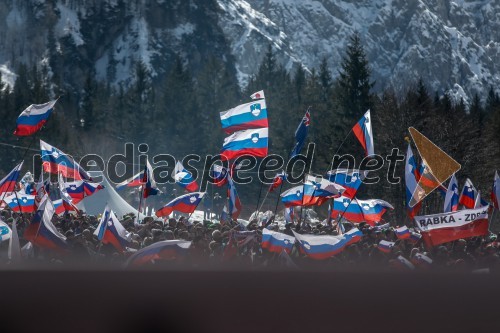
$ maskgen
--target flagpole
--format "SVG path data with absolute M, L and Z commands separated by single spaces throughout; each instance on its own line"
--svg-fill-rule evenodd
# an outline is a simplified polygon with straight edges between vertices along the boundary
M 256 208 L 257 215 L 258 214 L 259 204 L 262 190 L 263 186 L 263 184 L 264 183 L 260 182 L 260 185 L 258 198 Z
M 261 205 L 258 209 L 259 212 L 262 208 L 266 200 L 269 193 L 270 187 L 271 189 L 272 183 L 271 185 L 267 191 L 266 190 L 266 194 L 263 200 L 262 201 Z
M 140 210 L 142 204 L 142 200 L 143 196 L 144 188 L 145 185 L 143 184 L 141 188 L 140 194 L 139 205 L 137 212 L 138 213 L 137 216 L 136 223 L 139 224 L 139 220 Z
M 277 211 L 280 200 L 280 196 L 282 191 L 283 183 L 283 181 L 280 185 L 279 191 L 278 193 L 278 197 L 276 202 L 274 211 L 273 220 L 274 221 Z

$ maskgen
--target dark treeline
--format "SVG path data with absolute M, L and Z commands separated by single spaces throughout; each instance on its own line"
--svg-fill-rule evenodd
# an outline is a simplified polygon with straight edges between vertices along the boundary
M 180 56 L 176 58 L 164 78 L 156 81 L 142 63 L 136 63 L 134 84 L 127 88 L 111 86 L 105 82 L 97 82 L 92 71 L 88 72 L 83 91 L 69 94 L 55 89 L 53 83 L 46 80 L 47 74 L 44 68 L 28 68 L 21 63 L 18 67 L 15 87 L 1 86 L 0 105 L 3 120 L 2 143 L 29 147 L 33 138 L 17 138 L 12 135 L 17 115 L 29 104 L 46 102 L 51 97 L 62 95 L 54 113 L 39 137 L 68 152 L 80 156 L 86 153 L 96 153 L 106 157 L 115 153 L 123 153 L 123 143 L 129 142 L 150 144 L 150 154 L 167 153 L 179 158 L 191 153 L 203 155 L 218 153 L 224 137 L 219 120 L 219 112 L 250 100 L 247 96 L 264 88 L 270 121 L 270 153 L 275 153 L 287 158 L 294 143 L 294 132 L 306 109 L 310 106 L 312 117 L 308 141 L 317 143 L 312 168 L 313 173 L 322 174 L 329 170 L 333 154 L 353 154 L 359 166 L 364 152 L 350 130 L 368 108 L 372 110 L 375 152 L 385 158 L 395 147 L 404 155 L 406 150 L 409 125 L 417 128 L 462 165 L 462 169 L 457 176 L 461 186 L 468 176 L 485 197 L 489 195 L 495 169 L 500 165 L 500 98 L 493 88 L 472 95 L 468 109 L 463 101 L 454 101 L 447 95 L 428 90 L 426 83 L 419 79 L 401 78 L 402 85 L 412 82 L 403 94 L 391 88 L 374 94 L 369 65 L 359 35 L 355 34 L 351 39 L 338 73 L 331 73 L 327 59 L 323 59 L 319 68 L 308 71 L 299 66 L 289 72 L 276 61 L 274 50 L 269 47 L 257 72 L 244 89 L 240 91 L 234 71 L 224 62 L 214 57 L 206 60 L 195 76 Z M 375 173 L 382 178 L 378 184 L 362 187 L 359 198 L 375 197 L 382 198 L 395 205 L 398 218 L 404 217 L 404 162 L 396 170 L 396 176 L 401 178 L 401 184 L 391 184 L 386 181 L 387 165 Z M 9 171 L 22 156 L 24 150 L 2 145 L 0 149 L 0 167 L 4 173 Z M 243 203 L 249 211 L 253 210 L 259 185 L 254 182 L 240 190 Z M 426 199 L 425 212 L 441 212 L 442 200 L 437 193 Z M 276 194 L 271 194 L 272 199 L 264 208 L 274 209 Z M 203 168 L 202 161 L 196 167 Z M 38 149 L 37 141 L 32 147 Z

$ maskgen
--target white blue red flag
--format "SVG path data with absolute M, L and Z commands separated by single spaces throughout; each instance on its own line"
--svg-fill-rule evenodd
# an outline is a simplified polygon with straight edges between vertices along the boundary
M 143 198 L 146 198 L 152 195 L 156 195 L 161 192 L 160 191 L 157 187 L 154 177 L 153 169 L 148 160 L 146 160 L 145 170 L 144 168 L 142 183 L 143 181 Z
M 115 188 L 118 190 L 120 190 L 126 187 L 138 187 L 143 185 L 142 178 L 143 180 L 144 175 L 144 171 L 142 171 L 140 172 L 128 179 L 122 182 L 117 184 Z
M 255 100 L 256 99 L 263 99 L 265 98 L 264 91 L 262 90 L 259 91 L 254 93 L 250 96 L 250 98 Z
M 125 252 L 126 248 L 130 246 L 131 236 L 119 221 L 113 212 L 110 210 L 107 204 L 103 213 L 99 224 L 93 234 L 104 244 L 111 244 L 120 252 Z
M 406 226 L 402 226 L 395 229 L 395 232 L 398 239 L 406 239 L 410 238 L 411 234 L 409 230 Z
M 124 265 L 126 267 L 130 267 L 139 266 L 150 263 L 153 263 L 157 261 L 167 261 L 183 259 L 188 252 L 191 242 L 182 240 L 166 240 L 154 243 L 138 251 L 131 255 Z
M 19 177 L 20 171 L 22 167 L 23 163 L 24 162 L 21 162 L 0 181 L 0 194 L 7 193 L 13 193 L 16 187 L 17 180 Z
M 262 238 L 261 247 L 268 250 L 270 252 L 281 253 L 283 250 L 289 254 L 292 250 L 293 246 L 295 242 L 295 238 L 286 234 L 281 233 L 269 230 L 265 227 L 262 231 Z
M 231 177 L 229 175 L 228 177 L 228 193 L 229 203 L 228 207 L 229 209 L 228 211 L 233 220 L 236 220 L 239 216 L 241 212 L 242 206 L 241 202 L 237 193 L 235 185 Z
M 182 163 L 183 162 L 178 161 L 174 169 L 174 179 L 177 184 L 183 188 L 191 192 L 197 191 L 199 187 L 196 181 L 193 177 L 191 173 L 185 169 Z
M 395 242 L 385 241 L 387 240 L 381 240 L 378 244 L 378 249 L 381 251 L 385 253 L 390 253 L 395 244 Z
M 220 165 L 214 164 L 211 169 L 210 171 L 210 175 L 212 178 L 214 185 L 219 186 L 219 187 L 225 185 L 227 181 L 228 173 L 227 169 L 224 167 Z
M 64 183 L 67 194 L 71 197 L 74 204 L 77 204 L 85 198 L 92 195 L 98 191 L 104 188 L 104 186 L 100 184 L 84 181 L 76 181 L 72 182 L 68 182 Z
M 54 100 L 43 104 L 33 104 L 27 107 L 19 116 L 17 120 L 16 128 L 13 135 L 20 136 L 29 136 L 35 133 L 40 130 L 47 121 L 49 117 L 53 110 L 55 104 L 58 100 Z
M 73 211 L 78 212 L 78 209 L 70 202 L 68 202 L 66 198 L 62 198 L 52 201 L 52 202 L 54 206 L 55 212 L 56 215 L 60 215 L 66 213 L 64 212 L 69 212 Z
M 500 178 L 497 171 L 495 171 L 495 175 L 493 185 L 491 194 L 491 198 L 493 205 L 496 209 L 500 209 Z
M 269 190 L 267 191 L 271 192 L 278 187 L 284 183 L 282 182 L 286 180 L 286 175 L 285 171 L 283 171 L 279 173 L 274 177 L 273 182 L 270 186 Z
M 481 195 L 481 191 L 478 191 L 475 202 L 474 206 L 474 210 L 475 209 L 488 206 L 490 205 L 483 199 L 482 199 Z
M 24 233 L 24 238 L 36 246 L 64 253 L 68 251 L 69 248 L 66 242 L 66 237 L 60 233 L 51 221 L 55 211 L 54 207 L 50 199 L 45 195 L 35 215 L 34 215 L 30 224 L 26 229 Z
M 193 213 L 205 194 L 205 192 L 192 192 L 194 193 L 189 193 L 178 197 L 169 202 L 155 213 L 157 217 L 167 217 L 174 211 L 176 211 L 188 214 Z
M 349 169 L 335 169 L 327 172 L 327 176 L 330 181 L 336 184 L 340 185 L 345 188 L 345 190 L 342 195 L 349 198 L 354 198 L 357 191 L 360 186 L 367 175 L 369 171 L 362 171 L 355 169 L 347 170 Z
M 35 196 L 31 195 L 23 194 L 19 192 L 6 196 L 3 200 L 9 207 L 12 211 L 17 212 L 28 213 L 32 213 L 36 211 Z
M 299 185 L 292 188 L 286 191 L 281 194 L 281 200 L 285 207 L 301 206 L 303 201 L 303 185 Z
M 328 200 L 331 199 L 340 197 L 345 188 L 328 180 L 321 177 L 317 177 L 310 175 L 306 175 L 304 182 L 303 196 L 303 200 L 302 205 L 305 206 L 321 205 Z
M 467 178 L 461 194 L 459 200 L 459 204 L 464 206 L 465 208 L 470 209 L 474 208 L 477 195 L 477 191 L 476 189 L 469 178 Z
M 365 151 L 365 156 L 374 156 L 374 148 L 372 126 L 370 110 L 369 109 L 353 128 L 353 132 Z
M 453 212 L 458 210 L 459 202 L 459 192 L 457 179 L 456 178 L 454 173 L 448 185 L 447 192 L 445 197 L 444 206 L 444 211 L 442 212 Z
M 362 239 L 363 235 L 363 234 L 358 228 L 354 227 L 347 232 L 342 235 L 347 238 L 347 245 L 353 244 L 358 242 Z
M 254 101 L 249 103 L 243 104 L 229 110 L 220 113 L 222 128 L 226 134 L 231 134 L 235 132 L 249 129 L 268 128 L 268 120 L 266 103 L 264 99 L 258 101 Z
M 290 159 L 299 154 L 303 147 L 307 136 L 311 118 L 310 117 L 310 112 L 308 109 L 305 114 L 295 132 L 295 139 L 296 143 L 290 155 Z
M 331 210 L 331 218 L 334 219 L 341 217 L 351 222 L 358 223 L 365 222 L 372 226 L 381 221 L 383 216 L 388 209 L 393 209 L 392 205 L 383 200 L 377 199 L 360 200 L 355 198 L 353 200 L 343 197 L 333 199 L 333 206 Z
M 405 173 L 406 204 L 407 211 L 408 217 L 413 218 L 417 214 L 421 207 L 421 202 L 420 202 L 412 207 L 410 204 L 412 196 L 415 192 L 419 180 L 421 175 L 421 169 L 417 169 L 417 164 L 410 145 L 409 143 L 408 145 L 406 156 Z
M 77 180 L 83 180 L 92 181 L 92 179 L 88 173 L 70 156 L 66 154 L 60 150 L 41 140 L 40 140 L 42 164 L 44 171 L 49 173 L 56 174 L 62 173 L 65 178 L 71 178 Z
M 238 157 L 246 155 L 258 157 L 266 157 L 268 153 L 268 128 L 263 128 L 259 129 L 249 129 L 236 132 L 224 139 L 223 147 L 220 154 L 223 160 L 232 160 Z
M 359 239 L 359 235 L 354 231 L 353 234 L 345 234 L 340 236 L 320 235 L 302 235 L 293 231 L 296 240 L 299 241 L 301 252 L 304 253 L 312 259 L 321 260 L 329 258 L 343 251 L 347 246 L 353 242 L 353 239 Z

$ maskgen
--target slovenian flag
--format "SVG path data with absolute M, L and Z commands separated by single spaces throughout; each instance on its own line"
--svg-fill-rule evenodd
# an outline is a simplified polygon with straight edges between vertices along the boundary
M 226 168 L 220 165 L 214 164 L 211 169 L 210 172 L 210 176 L 212 179 L 213 184 L 219 187 L 225 185 L 227 181 L 228 172 Z
M 492 190 L 491 194 L 491 198 L 494 208 L 499 209 L 500 205 L 500 178 L 497 171 L 496 170 L 495 175 Z
M 381 240 L 378 244 L 378 249 L 382 252 L 386 253 L 390 253 L 395 244 L 395 242 L 385 241 L 387 240 Z
M 261 247 L 268 250 L 269 252 L 280 253 L 283 251 L 287 252 L 289 254 L 292 250 L 293 246 L 295 242 L 295 238 L 286 234 L 281 233 L 269 230 L 265 227 L 262 231 L 262 238 Z
M 349 198 L 354 198 L 356 193 L 362 182 L 368 173 L 368 171 L 362 171 L 355 169 L 350 170 L 346 169 L 335 169 L 327 172 L 327 176 L 330 181 L 336 184 L 340 185 L 345 188 L 345 190 L 342 195 Z
M 144 171 L 141 171 L 132 177 L 122 182 L 117 184 L 115 188 L 117 189 L 115 190 L 120 190 L 124 188 L 125 187 L 138 187 L 143 185 L 142 178 L 143 180 L 144 175 Z
M 157 217 L 167 217 L 174 211 L 176 211 L 184 213 L 189 214 L 193 213 L 205 194 L 205 192 L 192 192 L 194 193 L 189 193 L 178 197 L 174 199 L 168 203 L 163 207 L 155 213 Z
M 95 183 L 83 181 L 77 181 L 73 182 L 65 182 L 65 189 L 69 196 L 74 200 L 71 201 L 75 204 L 77 204 L 85 198 L 92 195 L 98 191 L 104 188 L 102 185 Z
M 182 187 L 191 192 L 197 191 L 199 187 L 195 180 L 193 178 L 191 173 L 185 169 L 182 163 L 183 162 L 178 161 L 174 169 L 174 179 L 177 184 Z
M 231 177 L 229 175 L 228 177 L 228 194 L 227 194 L 229 201 L 229 209 L 228 211 L 233 220 L 236 220 L 239 216 L 241 212 L 242 206 L 241 202 L 237 193 L 235 185 Z
M 281 200 L 285 207 L 301 206 L 303 201 L 303 185 L 299 185 L 292 188 L 286 191 L 281 194 Z
M 237 106 L 229 110 L 220 113 L 222 128 L 226 134 L 231 134 L 235 132 L 249 129 L 268 128 L 268 124 L 267 109 L 265 99 L 255 101 Z
M 44 171 L 49 173 L 56 174 L 62 173 L 65 178 L 71 178 L 77 180 L 83 180 L 92 181 L 92 179 L 88 173 L 70 156 L 61 151 L 60 150 L 41 140 L 40 139 L 41 152 L 41 156 L 43 163 L 43 167 Z
M 6 193 L 10 193 L 14 192 L 16 185 L 23 163 L 22 161 L 20 164 L 19 164 L 1 180 L 0 181 L 0 194 Z
M 35 195 L 31 195 L 23 194 L 19 192 L 6 196 L 3 200 L 9 207 L 12 211 L 16 212 L 27 213 L 32 213 L 36 211 Z
M 286 173 L 283 171 L 279 173 L 274 177 L 273 182 L 270 186 L 268 192 L 272 192 L 272 191 L 280 186 L 286 179 Z
M 343 251 L 348 245 L 351 238 L 344 235 L 339 236 L 321 235 L 302 235 L 297 233 L 293 231 L 296 240 L 299 242 L 301 251 L 311 258 L 317 260 L 321 260 L 329 258 Z
M 396 228 L 395 231 L 396 235 L 398 239 L 406 239 L 410 238 L 411 234 L 409 230 L 406 226 L 401 226 L 403 227 Z
M 28 136 L 32 135 L 40 130 L 47 121 L 54 108 L 54 106 L 57 101 L 58 100 L 54 100 L 43 104 L 33 104 L 27 107 L 19 116 L 16 123 L 16 128 L 13 135 L 20 136 Z
M 178 240 L 167 240 L 154 243 L 136 252 L 125 262 L 124 267 L 130 267 L 139 266 L 156 261 L 168 260 L 167 261 L 182 259 L 188 253 L 191 243 L 190 241 Z
M 300 153 L 305 142 L 307 136 L 311 118 L 310 117 L 310 112 L 308 109 L 305 114 L 295 132 L 295 139 L 296 143 L 290 155 L 290 158 L 292 158 Z
M 130 235 L 119 221 L 115 215 L 110 209 L 108 205 L 106 205 L 105 210 L 102 215 L 100 222 L 98 226 L 94 232 L 94 235 L 104 244 L 111 244 L 120 252 L 125 252 L 126 248 L 130 246 Z
M 341 217 L 351 222 L 357 223 L 366 222 L 373 227 L 378 222 L 382 220 L 382 217 L 388 209 L 393 209 L 392 205 L 383 200 L 377 199 L 360 200 L 356 198 L 352 200 L 344 197 L 333 199 L 333 207 L 331 210 L 331 218 L 334 219 Z
M 444 209 L 443 212 L 453 212 L 458 210 L 459 200 L 459 196 L 458 183 L 454 173 L 448 185 L 447 191 L 445 197 L 444 205 Z
M 328 180 L 321 177 L 315 177 L 311 175 L 306 175 L 303 192 L 303 206 L 321 205 L 328 200 L 334 198 L 340 197 L 345 188 Z
M 146 160 L 146 163 L 145 168 L 143 174 L 142 183 L 144 184 L 143 191 L 143 198 L 146 198 L 152 195 L 156 195 L 161 192 L 160 191 L 157 187 L 154 177 L 152 166 L 150 165 L 149 160 Z
M 353 132 L 365 151 L 365 156 L 373 156 L 374 154 L 373 134 L 372 130 L 370 109 L 364 115 L 353 128 Z
M 250 129 L 236 132 L 224 139 L 223 147 L 220 154 L 222 160 L 232 160 L 237 158 L 237 157 L 246 155 L 258 157 L 266 157 L 268 152 L 268 128 L 263 128 L 261 129 Z
M 405 174 L 406 203 L 407 212 L 408 216 L 412 218 L 417 214 L 421 207 L 421 201 L 412 207 L 410 204 L 412 196 L 414 195 L 419 180 L 421 175 L 421 170 L 417 168 L 417 164 L 410 145 L 409 143 L 408 146 L 406 155 Z
M 463 205 L 464 207 L 468 209 L 472 209 L 474 208 L 477 195 L 477 191 L 469 178 L 467 178 L 461 194 L 459 200 L 459 204 Z

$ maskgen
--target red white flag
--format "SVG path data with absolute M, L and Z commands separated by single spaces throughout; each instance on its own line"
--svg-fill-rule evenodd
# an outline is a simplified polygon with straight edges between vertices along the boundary
M 250 96 L 250 98 L 255 100 L 256 99 L 263 99 L 265 98 L 264 91 L 262 90 L 257 92 L 256 92 Z
M 427 246 L 433 246 L 463 238 L 488 235 L 488 206 L 475 209 L 463 210 L 460 211 L 415 217 L 416 224 L 422 235 L 423 239 Z

